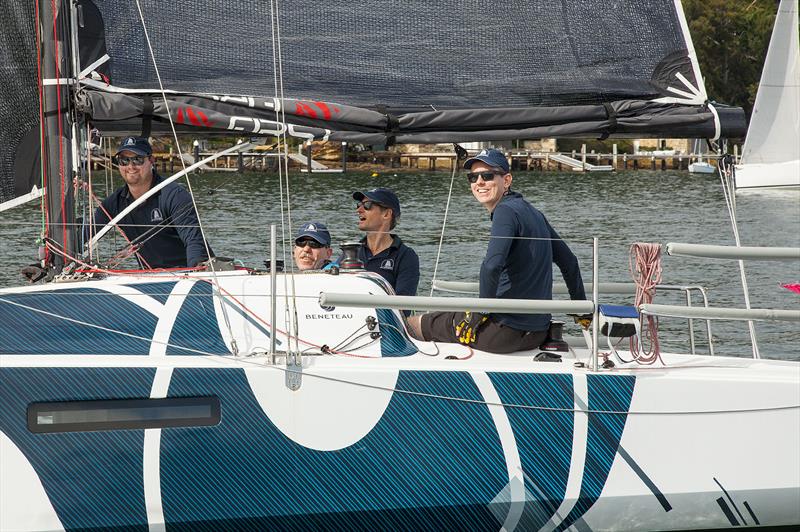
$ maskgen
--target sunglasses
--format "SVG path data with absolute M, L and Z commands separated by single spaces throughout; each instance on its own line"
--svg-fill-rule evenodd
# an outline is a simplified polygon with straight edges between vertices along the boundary
M 304 239 L 295 241 L 295 245 L 299 248 L 304 248 L 302 247 L 308 246 L 313 249 L 319 249 L 327 246 L 315 240 L 311 239 Z
M 502 172 L 485 171 L 483 172 L 472 172 L 465 174 L 470 184 L 476 183 L 479 177 L 485 182 L 491 181 L 497 176 L 502 176 L 506 174 Z
M 383 208 L 389 208 L 384 205 L 380 203 L 370 200 L 365 200 L 357 202 L 356 207 L 361 208 L 368 211 L 368 210 L 372 209 L 373 206 L 377 206 Z
M 143 156 L 125 157 L 120 157 L 116 157 L 116 162 L 118 166 L 127 166 L 131 164 L 138 167 L 143 165 L 148 158 Z

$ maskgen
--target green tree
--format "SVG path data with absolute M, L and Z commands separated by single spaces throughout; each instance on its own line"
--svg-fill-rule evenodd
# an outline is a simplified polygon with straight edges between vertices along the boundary
M 779 2 L 772 0 L 684 0 L 683 5 L 707 90 L 710 99 L 744 108 L 748 118 L 751 114 Z

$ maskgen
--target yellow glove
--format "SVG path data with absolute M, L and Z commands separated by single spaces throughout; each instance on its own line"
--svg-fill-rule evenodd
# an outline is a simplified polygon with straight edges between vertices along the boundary
M 482 313 L 465 312 L 464 318 L 459 323 L 454 325 L 455 334 L 460 344 L 471 345 L 475 343 L 479 329 L 489 320 L 488 316 Z
M 591 326 L 593 318 L 593 314 L 589 313 L 590 314 L 584 314 L 580 315 L 576 314 L 571 314 L 575 322 L 580 325 L 583 329 L 588 330 Z

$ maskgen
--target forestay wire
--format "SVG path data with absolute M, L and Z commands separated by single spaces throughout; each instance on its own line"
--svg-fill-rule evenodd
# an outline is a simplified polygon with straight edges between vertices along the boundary
M 150 40 L 142 9 L 139 0 L 136 0 L 136 4 L 142 26 L 142 29 L 157 79 L 162 97 L 166 108 L 166 113 L 170 126 L 183 170 L 186 174 L 186 180 L 193 207 L 197 216 L 199 229 L 201 233 L 202 238 L 208 260 L 208 266 L 214 279 L 214 286 L 218 287 L 219 285 L 210 249 L 207 240 L 200 214 L 193 192 L 189 176 L 186 172 L 186 167 L 177 133 L 169 107 L 169 102 L 166 95 L 159 69 Z M 217 288 L 211 292 L 219 298 L 223 316 L 228 333 L 231 340 L 230 344 L 233 355 L 238 355 L 238 347 L 233 333 L 225 303 L 222 294 Z
M 294 259 L 287 257 L 286 247 L 289 240 L 287 233 L 287 224 L 290 233 L 292 226 L 289 183 L 287 130 L 284 106 L 284 93 L 281 46 L 279 7 L 279 0 L 270 0 L 270 10 L 271 34 L 273 54 L 273 73 L 275 96 L 276 121 L 279 125 L 278 141 L 283 147 L 283 162 L 279 158 L 278 170 L 280 203 L 281 207 L 281 236 L 284 267 L 288 264 L 291 280 L 284 275 L 285 321 L 288 332 L 287 357 L 291 349 L 291 337 L 295 338 L 295 352 L 299 353 L 300 349 L 297 340 L 299 332 L 294 274 Z M 287 285 L 291 281 L 291 295 Z
M 458 170 L 459 162 L 466 152 L 462 147 L 457 144 L 454 144 L 454 148 L 456 152 L 456 156 L 451 174 L 451 179 L 448 194 L 439 240 L 433 274 L 431 282 L 430 296 L 433 296 L 436 277 L 438 269 L 446 226 L 454 185 L 455 176 Z
M 735 177 L 735 167 L 732 163 L 730 155 L 727 154 L 718 160 L 718 171 L 729 216 L 735 241 L 737 247 L 741 246 L 736 216 Z M 751 309 L 748 285 L 744 268 L 744 261 L 740 259 L 738 262 L 746 309 Z M 748 320 L 748 325 L 752 347 L 753 358 L 759 359 L 760 355 L 757 343 L 754 322 Z

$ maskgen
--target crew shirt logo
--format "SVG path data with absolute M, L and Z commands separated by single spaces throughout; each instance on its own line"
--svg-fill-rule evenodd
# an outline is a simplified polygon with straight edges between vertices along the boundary
M 380 266 L 381 269 L 392 270 L 394 269 L 394 263 L 393 259 L 387 259 L 383 260 Z
M 158 208 L 154 208 L 151 212 L 151 221 L 154 222 L 159 222 L 163 221 L 163 216 L 159 209 Z

